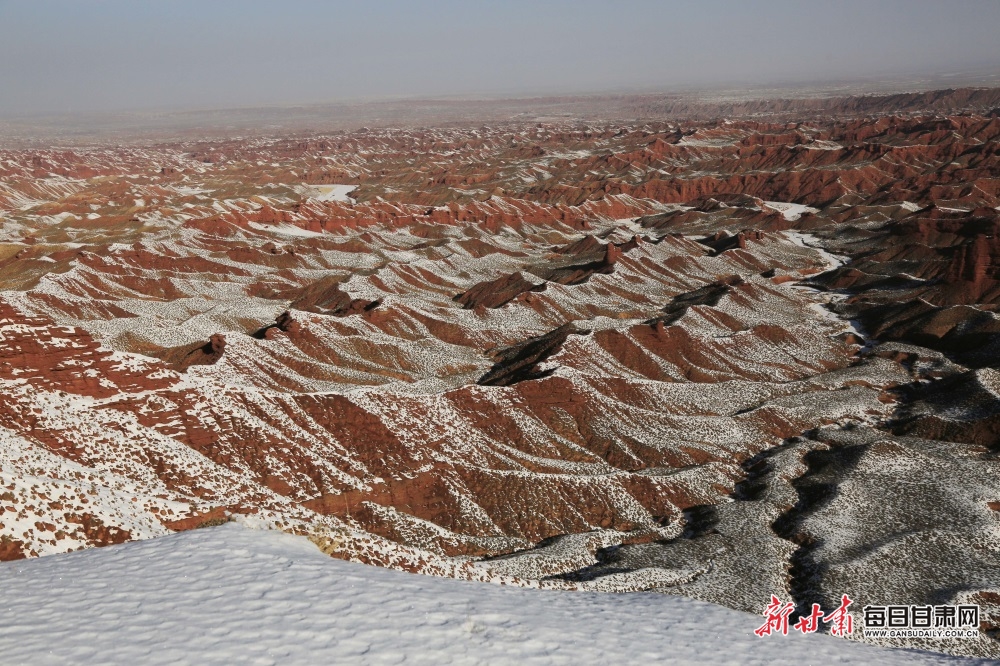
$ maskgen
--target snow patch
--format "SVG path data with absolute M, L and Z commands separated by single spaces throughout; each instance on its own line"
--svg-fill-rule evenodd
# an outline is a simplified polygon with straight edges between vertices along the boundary
M 311 198 L 321 201 L 338 201 L 342 202 L 355 203 L 354 199 L 348 196 L 352 192 L 357 189 L 357 185 L 335 184 L 330 185 L 307 185 L 304 192 Z
M 818 212 L 818 209 L 801 204 L 771 201 L 764 201 L 766 207 L 781 213 L 787 221 L 798 221 L 802 215 L 806 213 L 810 213 L 814 214 Z
M 150 541 L 0 565 L 5 600 L 0 609 L 0 651 L 7 663 L 204 664 L 258 663 L 304 664 L 327 663 L 658 663 L 668 654 L 672 663 L 800 664 L 849 662 L 890 664 L 945 663 L 946 656 L 878 648 L 820 635 L 759 638 L 752 633 L 763 618 L 702 602 L 655 593 L 611 594 L 531 590 L 402 573 L 328 558 L 304 538 L 232 524 L 168 536 Z

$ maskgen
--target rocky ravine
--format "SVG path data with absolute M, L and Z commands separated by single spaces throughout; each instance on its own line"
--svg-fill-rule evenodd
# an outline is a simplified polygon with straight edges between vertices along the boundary
M 996 656 L 1000 615 L 997 322 L 1000 117 L 984 111 L 950 116 L 891 116 L 774 124 L 758 121 L 580 125 L 500 125 L 474 129 L 361 131 L 301 140 L 249 139 L 143 148 L 0 152 L 0 442 L 0 558 L 12 559 L 151 537 L 251 513 L 279 528 L 309 534 L 334 556 L 412 570 L 533 585 L 616 591 L 657 589 L 759 613 L 772 594 L 833 609 L 845 592 L 858 604 L 978 602 L 985 610 L 982 639 L 924 645 L 943 651 Z M 313 184 L 355 184 L 351 201 L 317 197 Z

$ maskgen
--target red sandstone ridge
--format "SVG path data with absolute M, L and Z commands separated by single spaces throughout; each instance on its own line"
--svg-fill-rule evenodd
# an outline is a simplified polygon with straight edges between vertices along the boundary
M 111 350 L 102 348 L 83 330 L 56 326 L 45 318 L 25 316 L 6 302 L 0 300 L 0 326 L 4 327 L 4 343 L 0 349 L 0 379 L 29 384 L 39 389 L 62 392 L 96 398 L 107 398 L 122 392 L 137 392 L 168 387 L 174 381 L 168 376 L 145 376 L 129 371 L 116 361 Z
M 254 334 L 255 338 L 272 339 L 279 333 L 283 333 L 293 337 L 298 337 L 302 329 L 300 321 L 295 320 L 290 311 L 285 311 L 277 317 L 274 324 L 261 329 Z
M 983 235 L 975 235 L 971 241 L 960 246 L 951 262 L 945 279 L 959 286 L 966 294 L 966 298 L 972 302 L 979 301 L 986 292 L 995 291 L 1000 287 L 998 280 L 1000 276 L 1000 240 L 995 236 L 989 238 Z
M 0 562 L 24 559 L 27 557 L 25 550 L 26 543 L 6 537 L 0 540 Z
M 970 113 L 718 121 L 562 122 L 343 132 L 311 137 L 234 139 L 102 150 L 5 151 L 0 162 L 0 210 L 8 236 L 0 247 L 0 558 L 28 557 L 157 536 L 249 515 L 273 527 L 310 535 L 338 556 L 410 570 L 616 591 L 659 589 L 756 612 L 775 590 L 808 606 L 847 592 L 861 604 L 901 597 L 928 604 L 1000 586 L 992 550 L 999 471 L 993 455 L 1000 420 L 998 231 L 1000 118 Z M 898 562 L 920 560 L 921 576 L 899 576 Z M 318 183 L 354 187 L 346 202 Z M 906 105 L 944 103 L 935 95 Z
M 522 293 L 533 291 L 541 291 L 545 290 L 545 284 L 534 284 L 525 279 L 521 273 L 517 272 L 494 280 L 477 284 L 467 291 L 454 297 L 454 300 L 467 309 L 473 309 L 479 307 L 497 308 L 509 302 Z
M 217 333 L 212 335 L 207 343 L 200 345 L 196 343 L 175 348 L 160 350 L 155 350 L 151 352 L 178 370 L 183 372 L 192 366 L 201 365 L 213 365 L 224 355 L 226 344 L 225 334 Z

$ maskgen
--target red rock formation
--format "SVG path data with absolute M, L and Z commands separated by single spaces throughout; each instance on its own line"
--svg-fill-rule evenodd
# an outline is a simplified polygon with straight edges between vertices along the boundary
M 993 465 L 973 449 L 921 444 L 933 465 L 907 458 L 900 432 L 989 448 L 997 433 L 992 367 L 1000 340 L 997 224 L 1000 118 L 973 115 L 824 118 L 786 124 L 773 116 L 722 122 L 565 123 L 346 132 L 326 137 L 255 139 L 103 151 L 6 151 L 0 160 L 0 210 L 20 241 L 0 246 L 0 450 L 0 559 L 58 552 L 210 525 L 245 512 L 283 529 L 342 537 L 348 556 L 416 570 L 443 571 L 447 557 L 513 555 L 483 568 L 546 560 L 530 576 L 574 574 L 582 581 L 636 544 L 647 548 L 616 578 L 649 587 L 646 562 L 661 572 L 689 559 L 704 599 L 722 579 L 755 582 L 724 563 L 729 553 L 747 553 L 742 564 L 772 567 L 768 585 L 788 585 L 790 552 L 809 557 L 837 539 L 808 541 L 809 513 L 793 502 L 812 474 L 841 480 L 832 502 L 860 485 L 875 489 L 930 466 Z M 908 109 L 981 102 L 990 95 L 966 92 L 898 100 Z M 303 182 L 357 185 L 352 204 L 301 195 Z M 932 487 L 968 526 L 980 519 L 989 484 L 974 487 L 978 509 Z M 765 202 L 805 203 L 818 211 L 790 221 Z M 848 448 L 879 463 L 813 465 Z M 856 99 L 839 108 L 879 108 L 877 101 Z M 893 471 L 876 483 L 864 475 L 874 468 Z M 924 526 L 905 524 L 908 534 L 926 536 Z
M 525 279 L 523 275 L 518 272 L 498 279 L 477 284 L 470 289 L 454 297 L 455 301 L 459 303 L 466 309 L 473 309 L 478 307 L 493 308 L 501 307 L 523 293 L 533 291 L 541 291 L 545 290 L 545 284 L 534 284 Z

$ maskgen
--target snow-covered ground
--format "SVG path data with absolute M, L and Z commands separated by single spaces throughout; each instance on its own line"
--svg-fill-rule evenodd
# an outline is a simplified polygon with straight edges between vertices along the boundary
M 765 201 L 764 204 L 769 208 L 775 211 L 780 212 L 787 221 L 798 221 L 802 215 L 806 213 L 818 213 L 818 209 L 801 204 L 771 201 Z
M 530 590 L 409 574 L 330 559 L 304 538 L 232 524 L 113 547 L 0 564 L 0 662 L 7 664 L 144 664 L 167 663 L 218 664 L 414 663 L 499 664 L 713 663 L 740 664 L 876 663 L 883 664 L 941 663 L 952 660 L 941 655 L 881 649 L 820 635 L 757 638 L 753 633 L 761 618 L 701 602 L 653 593 L 624 595 Z
M 331 201 L 354 202 L 353 198 L 347 196 L 358 187 L 355 185 L 333 184 L 335 185 L 312 185 L 308 186 L 310 191 L 315 193 L 312 198 L 322 201 Z

